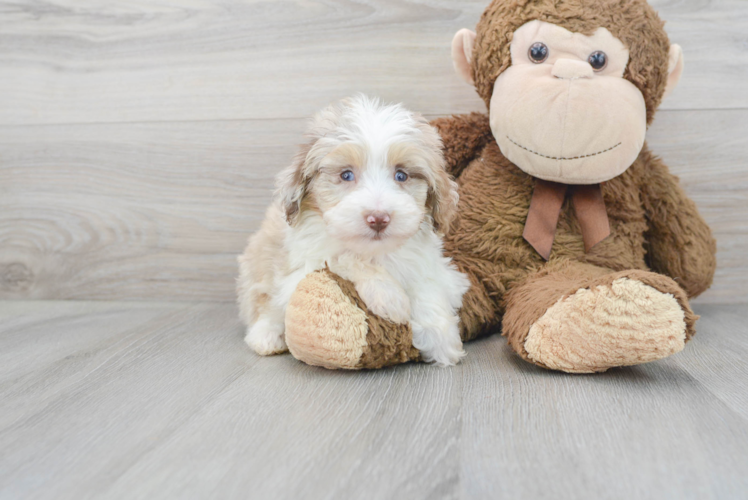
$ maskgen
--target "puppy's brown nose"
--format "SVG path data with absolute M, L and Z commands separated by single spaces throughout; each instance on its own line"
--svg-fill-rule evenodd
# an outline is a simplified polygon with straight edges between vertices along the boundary
M 380 232 L 384 230 L 390 221 L 389 214 L 382 212 L 372 212 L 365 217 L 366 221 L 370 228 L 376 231 L 376 232 Z

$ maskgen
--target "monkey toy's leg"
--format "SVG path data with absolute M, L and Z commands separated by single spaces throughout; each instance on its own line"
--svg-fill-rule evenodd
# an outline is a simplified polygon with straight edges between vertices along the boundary
M 573 373 L 601 372 L 613 367 L 633 365 L 660 359 L 680 351 L 694 333 L 694 323 L 698 319 L 689 306 L 685 292 L 670 278 L 656 273 L 638 270 L 615 272 L 587 264 L 567 261 L 550 262 L 540 271 L 530 275 L 522 282 L 509 290 L 505 298 L 506 311 L 503 318 L 503 332 L 513 349 L 525 359 L 543 367 Z

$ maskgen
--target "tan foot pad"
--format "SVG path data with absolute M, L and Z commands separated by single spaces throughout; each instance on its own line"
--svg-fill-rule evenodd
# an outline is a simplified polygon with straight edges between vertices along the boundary
M 673 295 L 663 293 L 634 279 L 618 278 L 609 285 L 602 285 L 589 289 L 580 289 L 572 295 L 561 299 L 555 304 L 531 327 L 525 343 L 525 349 L 531 359 L 552 369 L 575 373 L 588 373 L 604 371 L 612 367 L 640 364 L 663 358 L 682 350 L 686 340 L 686 326 L 683 309 Z
M 351 369 L 378 368 L 419 359 L 419 353 L 412 345 L 412 332 L 409 325 L 398 325 L 379 318 L 367 311 L 366 307 L 356 292 L 354 285 L 327 270 L 312 273 L 303 279 L 292 296 L 286 312 L 285 325 L 286 341 L 290 351 L 294 357 L 308 364 L 333 369 Z

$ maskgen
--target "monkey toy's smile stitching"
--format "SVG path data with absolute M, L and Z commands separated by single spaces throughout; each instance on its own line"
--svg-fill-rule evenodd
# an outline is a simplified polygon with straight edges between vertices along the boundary
M 585 158 L 595 156 L 612 150 L 623 144 L 620 142 L 604 150 L 593 153 L 571 157 L 556 157 L 542 154 L 538 152 L 532 150 L 518 143 L 511 138 L 507 134 L 506 138 L 513 144 L 529 152 L 541 157 L 550 159 L 555 160 L 572 160 Z

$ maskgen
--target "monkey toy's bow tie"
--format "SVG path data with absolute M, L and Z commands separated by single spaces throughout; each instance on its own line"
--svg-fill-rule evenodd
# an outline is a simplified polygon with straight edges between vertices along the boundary
M 610 228 L 606 209 L 599 184 L 589 185 L 569 185 L 537 179 L 536 182 L 523 234 L 524 238 L 545 260 L 549 259 L 555 235 L 558 220 L 567 191 L 571 189 L 571 197 L 577 219 L 580 225 L 586 252 L 610 235 Z

